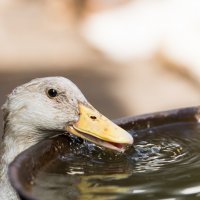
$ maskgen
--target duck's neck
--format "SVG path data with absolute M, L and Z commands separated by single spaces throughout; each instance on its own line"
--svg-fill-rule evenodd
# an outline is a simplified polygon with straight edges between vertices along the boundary
M 17 155 L 26 149 L 35 144 L 38 142 L 37 138 L 37 134 L 35 130 L 34 130 L 30 127 L 22 125 L 18 124 L 20 125 L 14 125 L 10 126 L 8 125 L 5 129 L 4 137 L 0 146 L 0 182 L 7 178 L 7 172 L 8 166 L 14 159 Z
M 20 199 L 12 187 L 9 181 L 8 176 L 8 166 L 14 159 L 20 153 L 38 142 L 38 139 L 36 131 L 28 127 L 17 125 L 18 126 L 6 127 L 3 139 L 1 144 L 0 145 L 0 200 L 18 200 Z
M 26 149 L 33 145 L 37 143 L 39 139 L 38 134 L 33 128 L 23 125 L 17 124 L 16 126 L 14 122 L 6 123 L 6 127 L 4 127 L 4 134 L 2 142 L 0 145 L 0 199 L 3 200 L 7 200 L 7 199 L 11 200 L 15 200 L 19 199 L 17 195 L 10 184 L 8 177 L 8 166 L 14 159 L 17 155 Z

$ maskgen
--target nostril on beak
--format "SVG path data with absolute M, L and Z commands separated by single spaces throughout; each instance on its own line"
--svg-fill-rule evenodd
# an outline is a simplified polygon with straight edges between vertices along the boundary
M 96 116 L 90 116 L 91 119 L 95 120 L 96 118 Z

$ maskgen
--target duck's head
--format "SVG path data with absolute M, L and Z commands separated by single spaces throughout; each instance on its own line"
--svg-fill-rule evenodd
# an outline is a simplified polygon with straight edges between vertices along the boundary
M 69 132 L 77 136 L 90 141 L 98 145 L 123 152 L 125 144 L 133 144 L 133 137 L 127 132 L 110 121 L 91 106 L 78 88 L 68 79 L 61 77 L 48 77 L 46 78 L 41 78 L 35 79 L 23 85 L 18 87 L 9 95 L 7 100 L 3 107 L 4 115 L 4 119 L 5 137 L 7 132 L 13 131 L 14 137 L 24 138 L 24 142 L 30 140 L 39 141 L 47 137 L 51 137 L 56 134 Z

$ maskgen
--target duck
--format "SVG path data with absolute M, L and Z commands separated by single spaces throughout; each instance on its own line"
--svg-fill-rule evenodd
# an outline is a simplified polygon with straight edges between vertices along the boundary
M 54 137 L 61 134 L 71 134 L 93 143 L 106 149 L 110 149 L 114 151 L 124 152 L 128 146 L 133 144 L 133 137 L 126 131 L 112 122 L 93 107 L 74 83 L 65 77 L 54 76 L 56 77 L 47 77 L 34 79 L 29 82 L 17 87 L 7 96 L 7 101 L 2 105 L 3 117 L 3 126 L 4 130 L 0 147 L 0 200 L 18 200 L 19 198 L 9 182 L 8 174 L 8 166 L 14 159 L 21 152 L 47 138 Z

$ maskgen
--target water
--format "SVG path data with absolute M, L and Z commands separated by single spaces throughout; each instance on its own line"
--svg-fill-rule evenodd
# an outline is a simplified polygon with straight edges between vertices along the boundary
M 200 125 L 191 124 L 181 124 L 165 126 L 158 128 L 150 129 L 134 133 L 135 143 L 125 154 L 115 153 L 102 149 L 91 144 L 78 142 L 75 139 L 71 144 L 70 151 L 66 155 L 62 155 L 41 171 L 35 181 L 32 192 L 38 199 L 47 200 L 72 200 L 76 199 L 85 200 L 91 199 L 100 200 L 120 199 L 121 200 L 144 200 L 148 199 L 171 200 L 177 200 L 188 199 L 193 200 L 200 199 Z

